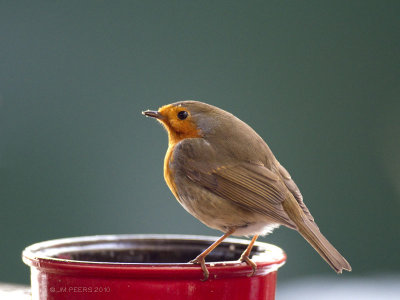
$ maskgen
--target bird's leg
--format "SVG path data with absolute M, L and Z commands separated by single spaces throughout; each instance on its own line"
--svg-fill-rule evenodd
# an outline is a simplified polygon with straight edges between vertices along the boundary
M 256 240 L 257 240 L 258 236 L 259 235 L 254 235 L 251 241 L 246 249 L 242 254 L 240 258 L 240 261 L 245 262 L 250 266 L 252 267 L 253 271 L 249 276 L 250 277 L 254 275 L 257 269 L 257 265 L 249 258 L 249 256 Z
M 205 257 L 212 251 L 226 238 L 232 234 L 235 230 L 236 229 L 231 229 L 227 232 L 204 251 L 194 259 L 190 261 L 190 263 L 199 264 L 200 264 L 201 268 L 202 268 L 204 277 L 201 281 L 205 281 L 207 280 L 209 276 L 209 272 L 205 264 Z

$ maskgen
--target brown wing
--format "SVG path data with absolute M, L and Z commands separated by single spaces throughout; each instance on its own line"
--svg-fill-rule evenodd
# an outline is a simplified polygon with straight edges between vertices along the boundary
M 276 222 L 291 227 L 295 226 L 289 218 L 281 205 L 287 193 L 287 189 L 279 176 L 263 166 L 247 162 L 229 163 L 229 160 L 222 158 L 219 159 L 218 155 L 207 142 L 202 142 L 202 138 L 179 143 L 174 151 L 174 167 L 191 180 L 202 186 L 220 197 L 230 201 L 241 207 L 260 214 L 263 214 Z
M 313 217 L 306 206 L 303 201 L 303 197 L 299 189 L 296 184 L 291 177 L 289 173 L 283 166 L 278 163 L 278 169 L 283 179 L 286 186 L 292 194 L 310 221 L 314 222 L 314 218 Z

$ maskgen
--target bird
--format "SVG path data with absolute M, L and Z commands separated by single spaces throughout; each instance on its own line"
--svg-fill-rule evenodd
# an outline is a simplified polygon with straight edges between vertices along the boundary
M 241 256 L 240 261 L 248 264 L 252 269 L 250 276 L 255 274 L 257 266 L 250 258 L 252 247 L 259 236 L 269 234 L 276 228 L 282 225 L 299 232 L 303 237 L 336 272 L 341 274 L 343 270 L 351 271 L 351 266 L 347 261 L 322 234 L 313 217 L 304 202 L 301 192 L 289 173 L 278 161 L 265 141 L 247 124 L 232 114 L 218 107 L 199 101 L 187 100 L 165 105 L 156 110 L 146 110 L 141 113 L 146 116 L 157 119 L 168 132 L 168 147 L 164 160 L 164 179 L 172 193 L 184 209 L 207 226 L 225 233 L 220 238 L 190 262 L 201 266 L 204 281 L 210 277 L 204 258 L 229 236 L 253 236 L 248 246 Z

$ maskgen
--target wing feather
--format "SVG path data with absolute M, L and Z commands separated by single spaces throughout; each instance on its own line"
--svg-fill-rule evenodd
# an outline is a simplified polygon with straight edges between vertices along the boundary
M 229 163 L 229 161 L 218 157 L 218 154 L 213 151 L 210 145 L 201 141 L 201 139 L 197 139 L 196 144 L 190 143 L 179 143 L 174 152 L 173 166 L 182 174 L 194 182 L 202 186 L 216 195 L 233 203 L 247 210 L 262 214 L 276 222 L 291 227 L 295 226 L 289 218 L 283 208 L 282 203 L 287 195 L 287 189 L 281 178 L 276 174 L 262 165 L 248 162 L 243 162 Z

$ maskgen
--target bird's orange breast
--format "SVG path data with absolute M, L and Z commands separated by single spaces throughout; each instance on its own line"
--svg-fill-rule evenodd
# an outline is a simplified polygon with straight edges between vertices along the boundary
M 164 177 L 167 184 L 171 191 L 178 200 L 179 202 L 178 194 L 174 178 L 175 177 L 174 170 L 170 168 L 173 157 L 173 153 L 176 145 L 180 142 L 185 139 L 196 138 L 201 138 L 202 136 L 201 130 L 198 128 L 191 115 L 187 108 L 183 106 L 176 106 L 172 104 L 161 107 L 158 112 L 162 116 L 159 120 L 163 126 L 164 126 L 168 133 L 169 146 L 164 160 Z M 185 111 L 189 114 L 186 118 L 180 120 L 177 116 L 181 111 Z
M 177 190 L 174 179 L 174 169 L 173 171 L 171 167 L 170 169 L 170 163 L 172 162 L 173 158 L 173 153 L 175 146 L 175 144 L 170 144 L 166 153 L 164 161 L 164 177 L 167 184 L 171 191 L 178 200 L 179 200 Z

